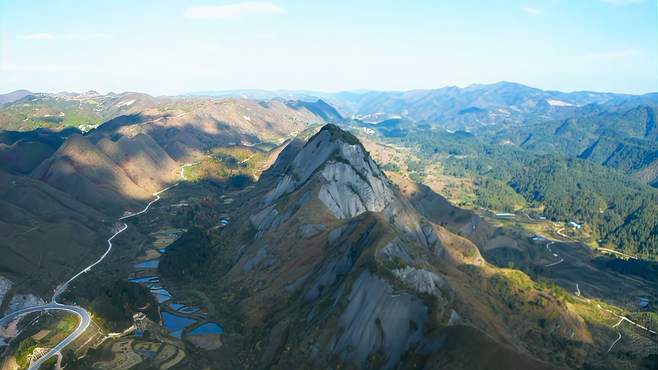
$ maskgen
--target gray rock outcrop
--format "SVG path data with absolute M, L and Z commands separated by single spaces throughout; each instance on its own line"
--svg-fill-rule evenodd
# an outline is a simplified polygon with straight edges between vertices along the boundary
M 289 171 L 281 176 L 276 184 L 264 197 L 262 202 L 263 206 L 268 206 L 283 196 L 295 190 L 308 181 L 312 175 L 321 169 L 324 181 L 318 196 L 334 216 L 340 219 L 353 217 L 367 211 L 381 212 L 395 199 L 386 178 L 359 143 L 352 143 L 344 138 L 336 135 L 351 135 L 343 132 L 339 134 L 333 129 L 323 129 L 308 142 L 297 154 L 291 163 Z
M 396 269 L 392 271 L 404 284 L 417 291 L 423 293 L 428 293 L 437 296 L 441 295 L 441 288 L 445 287 L 447 284 L 444 278 L 433 272 L 422 269 L 418 269 L 407 265 L 404 269 Z
M 298 234 L 299 234 L 301 238 L 308 239 L 313 237 L 319 234 L 325 230 L 326 226 L 323 224 L 304 224 L 299 226 L 298 230 Z
M 398 363 L 403 353 L 414 344 L 419 342 L 423 336 L 423 328 L 428 315 L 428 309 L 421 300 L 413 295 L 405 293 L 399 294 L 393 294 L 393 289 L 386 281 L 363 270 L 354 282 L 348 298 L 348 304 L 339 319 L 342 331 L 340 335 L 336 338 L 330 352 L 338 354 L 344 358 L 355 362 L 359 368 L 365 368 L 367 358 L 371 354 L 378 352 L 384 355 L 384 364 L 380 369 L 391 369 Z

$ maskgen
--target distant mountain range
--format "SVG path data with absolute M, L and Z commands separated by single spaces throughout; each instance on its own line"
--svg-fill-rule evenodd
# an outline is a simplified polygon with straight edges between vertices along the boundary
M 360 118 L 377 115 L 381 118 L 403 118 L 418 122 L 423 122 L 448 129 L 475 130 L 481 127 L 493 125 L 523 123 L 531 121 L 565 118 L 571 115 L 580 107 L 594 104 L 609 107 L 630 107 L 643 104 L 656 105 L 658 100 L 658 93 L 638 95 L 585 91 L 567 93 L 558 91 L 548 91 L 510 82 L 500 82 L 493 84 L 479 84 L 461 88 L 453 86 L 427 90 L 391 91 L 348 91 L 333 93 L 306 91 L 282 90 L 272 91 L 260 90 L 206 91 L 184 94 L 190 96 L 241 97 L 255 99 L 272 99 L 277 98 L 307 100 L 322 99 L 337 108 L 342 115 Z
M 404 136 L 407 129 L 435 129 L 467 131 L 496 143 L 516 145 L 538 152 L 555 152 L 571 157 L 590 160 L 632 175 L 642 182 L 658 186 L 658 146 L 656 130 L 656 113 L 658 106 L 658 93 L 635 95 L 587 91 L 573 92 L 547 91 L 508 81 L 488 85 L 478 84 L 463 88 L 451 87 L 429 90 L 389 91 L 348 91 L 333 93 L 299 90 L 244 90 L 191 92 L 180 97 L 153 97 L 140 93 L 100 94 L 96 92 L 44 94 L 20 90 L 0 96 L 0 129 L 22 131 L 41 127 L 60 129 L 71 126 L 87 131 L 115 117 L 128 116 L 153 109 L 182 107 L 189 110 L 204 100 L 238 98 L 270 102 L 279 101 L 295 109 L 307 110 L 328 122 L 341 122 L 345 116 L 364 127 L 371 125 L 386 136 Z
M 364 91 L 328 93 L 308 91 L 288 91 L 244 90 L 217 92 L 206 91 L 188 94 L 226 97 L 235 96 L 257 99 L 278 99 L 323 100 L 334 106 L 343 116 L 352 118 L 361 126 L 376 129 L 386 136 L 405 136 L 405 129 L 443 129 L 453 131 L 462 130 L 490 139 L 492 143 L 517 145 L 538 152 L 558 153 L 571 157 L 590 160 L 635 176 L 638 180 L 656 186 L 658 182 L 658 147 L 656 121 L 656 112 L 658 105 L 658 93 L 636 95 L 586 91 L 574 92 L 547 91 L 512 82 L 500 82 L 487 85 L 472 85 L 464 88 L 448 87 L 430 90 L 388 91 Z

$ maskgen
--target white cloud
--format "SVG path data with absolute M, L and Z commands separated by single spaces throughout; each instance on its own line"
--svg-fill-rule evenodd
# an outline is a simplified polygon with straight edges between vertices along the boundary
M 533 15 L 537 15 L 541 14 L 542 11 L 539 8 L 530 6 L 523 6 L 522 5 L 521 10 L 529 14 Z
M 600 0 L 601 2 L 606 3 L 612 5 L 619 6 L 637 4 L 641 3 L 645 0 Z
M 224 19 L 233 18 L 248 14 L 280 14 L 284 13 L 284 9 L 270 2 L 242 2 L 232 4 L 216 6 L 197 6 L 186 9 L 184 17 L 196 19 Z
M 52 34 L 48 33 L 35 33 L 33 34 L 22 35 L 18 37 L 21 39 L 28 40 L 50 40 L 55 38 L 56 37 Z

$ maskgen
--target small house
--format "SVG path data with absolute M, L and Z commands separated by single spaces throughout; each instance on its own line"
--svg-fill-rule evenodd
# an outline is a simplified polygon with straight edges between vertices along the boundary
M 573 221 L 570 221 L 568 224 L 568 225 L 573 227 L 577 229 L 581 229 L 582 225 L 577 223 Z

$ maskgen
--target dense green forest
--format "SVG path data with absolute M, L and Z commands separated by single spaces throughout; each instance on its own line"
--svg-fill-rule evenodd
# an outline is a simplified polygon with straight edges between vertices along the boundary
M 461 177 L 474 177 L 476 184 L 477 205 L 495 210 L 511 211 L 526 206 L 533 207 L 544 206 L 545 217 L 557 221 L 573 221 L 586 224 L 594 237 L 609 247 L 650 259 L 658 259 L 658 191 L 619 172 L 590 161 L 565 157 L 560 154 L 540 154 L 511 145 L 489 144 L 466 132 L 449 133 L 444 131 L 410 130 L 406 137 L 393 139 L 406 146 L 416 149 L 418 155 L 426 161 L 440 161 L 446 175 Z
M 162 274 L 180 281 L 186 281 L 206 275 L 210 266 L 212 251 L 210 240 L 207 234 L 201 228 L 192 227 L 166 249 L 166 253 L 160 259 L 159 269 Z
M 132 324 L 132 314 L 143 311 L 151 320 L 158 321 L 159 317 L 157 302 L 145 286 L 123 280 L 107 281 L 105 277 L 97 273 L 90 273 L 85 278 L 76 282 L 72 291 L 68 291 L 63 295 L 66 300 L 76 299 L 77 303 L 89 308 L 93 315 L 102 322 L 104 327 L 112 331 L 122 331 Z
M 568 119 L 540 122 L 512 128 L 502 129 L 492 128 L 479 132 L 478 136 L 492 143 L 504 143 L 512 142 L 518 146 L 536 153 L 552 154 L 559 153 L 571 158 L 586 159 L 637 177 L 642 182 L 653 183 L 657 180 L 658 140 L 658 128 L 656 124 L 656 111 L 655 106 L 641 105 L 627 110 L 613 111 L 603 110 L 599 107 L 581 107 L 579 113 Z

